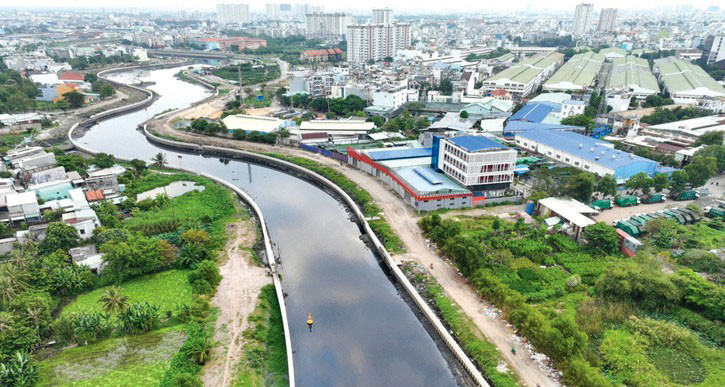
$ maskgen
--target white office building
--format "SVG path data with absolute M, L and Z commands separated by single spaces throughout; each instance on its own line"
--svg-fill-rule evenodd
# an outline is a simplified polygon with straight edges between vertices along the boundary
M 249 5 L 247 4 L 235 3 L 237 4 L 217 4 L 216 7 L 218 22 L 221 24 L 242 24 L 250 22 L 249 13 Z
M 601 10 L 599 20 L 597 27 L 597 32 L 611 32 L 614 30 L 617 14 L 617 8 L 605 8 Z
M 577 5 L 575 9 L 573 31 L 573 35 L 577 36 L 581 36 L 588 32 L 592 22 L 593 4 L 587 3 L 583 3 Z
M 306 37 L 316 39 L 344 39 L 348 26 L 352 21 L 351 16 L 344 13 L 312 13 L 306 15 Z
M 517 156 L 516 150 L 500 144 L 483 136 L 460 136 L 448 138 L 435 138 L 433 149 L 436 167 L 457 182 L 467 187 L 473 191 L 482 192 L 485 197 L 498 197 L 503 195 L 513 181 L 513 177 Z

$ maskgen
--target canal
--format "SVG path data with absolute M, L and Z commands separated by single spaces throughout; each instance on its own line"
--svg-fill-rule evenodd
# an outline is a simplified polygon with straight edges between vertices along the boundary
M 272 168 L 240 161 L 206 157 L 162 149 L 150 143 L 136 128 L 138 124 L 167 109 L 187 107 L 194 102 L 209 96 L 209 91 L 199 86 L 175 79 L 176 68 L 141 72 L 137 70 L 111 75 L 113 80 L 129 83 L 138 78 L 156 83 L 150 87 L 161 97 L 145 110 L 137 111 L 102 122 L 90 129 L 78 142 L 96 151 L 149 161 L 158 152 L 164 152 L 170 166 L 180 166 L 211 174 L 236 184 L 252 196 L 265 215 L 271 238 L 281 258 L 281 268 L 294 356 L 297 385 L 303 387 L 384 386 L 407 387 L 452 387 L 458 385 L 457 379 L 436 343 L 380 265 L 375 255 L 362 240 L 360 231 L 343 204 L 313 184 Z M 306 323 L 308 313 L 312 313 L 315 320 L 313 331 L 309 332 Z

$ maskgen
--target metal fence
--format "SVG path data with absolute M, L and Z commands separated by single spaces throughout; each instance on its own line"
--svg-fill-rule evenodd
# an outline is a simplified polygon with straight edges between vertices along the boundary
M 348 159 L 348 156 L 335 151 L 328 150 L 317 147 L 304 144 L 300 143 L 299 148 L 307 151 L 315 153 L 347 163 Z

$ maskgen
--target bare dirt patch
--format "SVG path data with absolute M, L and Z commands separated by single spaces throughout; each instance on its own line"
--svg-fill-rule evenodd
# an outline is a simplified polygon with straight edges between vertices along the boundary
M 253 220 L 245 220 L 227 225 L 227 230 L 229 237 L 224 253 L 226 257 L 220 269 L 223 278 L 211 303 L 219 309 L 216 325 L 215 341 L 217 345 L 213 352 L 212 360 L 204 367 L 202 379 L 206 387 L 226 387 L 230 385 L 233 367 L 238 363 L 242 355 L 241 334 L 246 329 L 247 317 L 255 310 L 261 287 L 272 282 L 267 269 L 254 264 L 250 248 L 254 245 L 256 238 L 256 229 Z

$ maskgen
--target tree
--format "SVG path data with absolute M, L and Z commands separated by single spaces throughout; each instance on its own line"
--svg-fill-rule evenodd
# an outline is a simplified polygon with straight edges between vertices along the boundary
M 446 96 L 452 95 L 453 89 L 453 85 L 451 80 L 447 78 L 445 78 L 441 80 L 439 85 L 439 89 L 443 95 L 448 95 Z
M 151 160 L 153 164 L 159 168 L 163 168 L 166 164 L 167 162 L 165 154 L 161 152 L 160 152 L 153 156 Z
M 54 222 L 49 224 L 46 233 L 46 237 L 38 244 L 38 249 L 41 254 L 49 254 L 59 250 L 65 251 L 78 245 L 80 237 L 76 229 L 62 222 Z
M 567 125 L 584 127 L 588 133 L 595 127 L 595 122 L 593 118 L 587 115 L 582 114 L 575 115 L 569 116 L 561 120 L 561 125 Z
M 17 266 L 10 263 L 2 263 L 0 266 L 0 304 L 7 304 L 14 300 L 16 297 L 29 288 L 28 280 L 29 282 L 28 273 Z
M 621 302 L 631 301 L 640 303 L 644 307 L 648 309 L 659 309 L 670 308 L 678 305 L 681 297 L 679 290 L 667 275 L 657 270 L 648 269 L 634 262 L 624 261 L 616 265 L 610 265 L 597 280 L 596 287 L 597 294 L 603 297 Z
M 145 161 L 138 159 L 133 159 L 132 161 L 131 159 L 131 164 L 134 169 L 135 173 L 140 176 L 141 175 L 148 169 L 147 165 Z
M 685 172 L 686 171 L 689 178 L 689 182 L 693 188 L 699 187 L 705 185 L 708 179 L 716 175 L 718 170 L 717 165 L 717 159 L 713 157 L 694 156 L 691 163 L 684 167 Z
M 646 223 L 646 228 L 652 239 L 652 240 L 658 247 L 668 249 L 672 247 L 678 230 L 678 224 L 674 219 L 661 217 L 663 218 L 654 219 Z
M 641 192 L 645 194 L 649 192 L 649 189 L 653 186 L 654 182 L 653 179 L 643 172 L 641 172 L 636 174 L 629 178 L 625 184 L 627 188 L 635 190 L 641 190 Z
M 725 145 L 710 145 L 706 147 L 697 151 L 694 156 L 709 157 L 713 157 L 716 159 L 717 169 L 719 173 L 725 172 Z M 717 133 L 722 133 L 721 131 Z
M 144 237 L 140 235 L 136 235 L 126 241 L 116 240 L 111 240 L 103 244 L 100 249 L 103 254 L 103 261 L 106 266 L 102 274 L 109 277 L 117 283 L 119 283 L 131 277 L 151 272 L 157 270 L 162 267 L 163 259 L 163 251 L 159 240 Z
M 127 309 L 129 305 L 129 298 L 121 293 L 121 288 L 114 286 L 105 291 L 99 300 L 103 308 L 106 313 L 122 313 Z
M 34 386 L 38 378 L 38 366 L 32 355 L 24 351 L 16 351 L 8 363 L 0 363 L 0 385 L 11 387 L 30 387 Z
M 84 81 L 92 84 L 98 80 L 98 78 L 96 74 L 92 73 L 86 73 L 84 76 Z
M 673 192 L 681 192 L 685 190 L 689 181 L 689 176 L 685 170 L 677 170 L 672 172 L 670 184 L 670 190 Z
M 469 114 L 466 110 L 462 110 L 459 115 L 461 117 L 459 118 L 465 119 L 469 118 Z
M 721 131 L 710 131 L 700 136 L 695 143 L 694 146 L 705 145 L 723 145 L 725 132 Z
M 593 174 L 586 172 L 582 172 L 573 177 L 566 183 L 565 190 L 568 195 L 582 202 L 587 203 L 590 201 L 595 187 L 595 177 Z
M 656 192 L 660 192 L 664 189 L 668 187 L 670 184 L 669 179 L 669 175 L 665 173 L 659 173 L 654 176 L 653 181 L 653 186 Z
M 100 168 L 108 168 L 112 167 L 115 163 L 115 158 L 113 155 L 101 152 L 95 155 L 92 160 L 93 164 Z
M 619 246 L 619 238 L 615 228 L 603 222 L 599 222 L 585 228 L 583 236 L 587 241 L 587 246 L 600 254 L 607 255 L 617 253 Z
M 605 196 L 615 196 L 617 192 L 617 183 L 615 177 L 611 175 L 604 175 L 599 181 L 597 185 L 597 192 L 601 193 Z
M 69 92 L 62 95 L 63 99 L 64 99 L 69 103 L 72 108 L 79 108 L 83 106 L 84 99 L 84 95 L 74 90 Z

